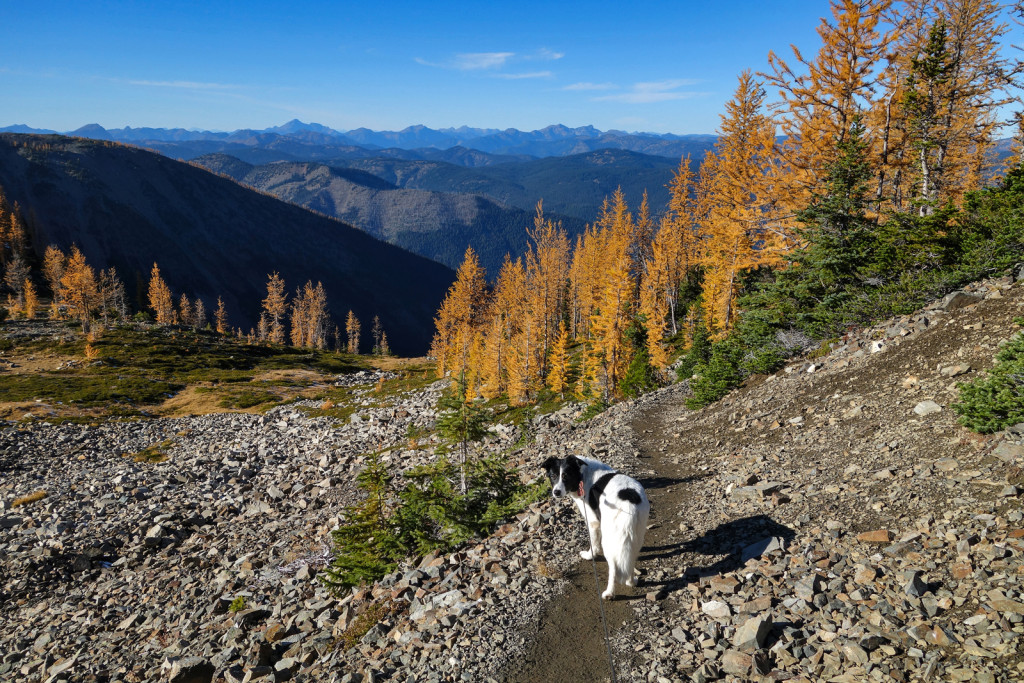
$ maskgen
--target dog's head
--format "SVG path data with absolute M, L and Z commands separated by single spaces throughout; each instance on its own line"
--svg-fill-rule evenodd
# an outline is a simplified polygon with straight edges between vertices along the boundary
M 582 474 L 583 462 L 574 456 L 569 456 L 562 459 L 550 457 L 544 462 L 542 466 L 546 472 L 551 482 L 553 496 L 557 499 L 567 495 L 579 495 L 580 486 L 583 480 Z

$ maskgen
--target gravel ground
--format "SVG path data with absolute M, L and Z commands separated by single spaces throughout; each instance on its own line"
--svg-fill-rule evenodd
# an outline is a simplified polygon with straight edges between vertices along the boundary
M 1000 279 L 971 287 L 963 297 L 849 336 L 827 356 L 758 378 L 704 411 L 685 410 L 686 385 L 675 385 L 578 424 L 579 405 L 534 420 L 528 431 L 499 427 L 487 445 L 508 453 L 527 479 L 539 475 L 543 458 L 574 453 L 601 459 L 643 480 L 654 508 L 634 593 L 604 604 L 618 681 L 799 680 L 1024 680 L 1020 636 L 1024 631 L 1024 530 L 1020 503 L 1024 434 L 1015 430 L 983 438 L 958 427 L 951 409 L 956 383 L 982 373 L 1024 309 L 1024 286 Z M 354 478 L 369 451 L 380 451 L 396 473 L 431 458 L 431 444 L 409 444 L 409 428 L 431 425 L 439 385 L 381 408 L 364 407 L 346 424 L 306 416 L 297 405 L 277 408 L 263 416 L 233 414 L 82 426 L 4 422 L 0 436 L 0 679 L 35 681 L 459 681 L 595 681 L 611 679 L 593 567 L 578 558 L 586 542 L 582 524 L 568 504 L 538 503 L 487 538 L 446 555 L 417 558 L 376 585 L 335 597 L 314 578 L 329 556 L 328 537 L 342 505 L 355 500 Z M 349 648 L 344 638 L 371 611 L 376 622 Z M 135 461 L 134 454 L 158 445 L 167 459 Z M 45 497 L 14 507 L 17 498 L 38 491 Z

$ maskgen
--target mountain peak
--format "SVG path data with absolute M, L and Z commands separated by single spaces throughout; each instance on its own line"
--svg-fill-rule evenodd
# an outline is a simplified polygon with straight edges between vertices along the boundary
M 92 139 L 111 140 L 112 138 L 107 130 L 97 123 L 92 123 L 85 125 L 70 133 L 73 136 L 88 138 Z
M 331 128 L 318 123 L 311 122 L 305 123 L 295 118 L 282 125 L 265 129 L 261 132 L 275 133 L 283 135 L 311 132 L 335 136 L 340 136 L 341 133 Z

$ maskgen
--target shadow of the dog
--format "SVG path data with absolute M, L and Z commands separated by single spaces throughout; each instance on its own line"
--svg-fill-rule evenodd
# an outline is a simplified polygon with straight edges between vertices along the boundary
M 764 515 L 756 515 L 723 523 L 694 539 L 678 543 L 656 546 L 644 546 L 639 560 L 646 567 L 653 561 L 666 559 L 685 554 L 697 555 L 696 562 L 687 569 L 683 576 L 672 577 L 660 581 L 641 578 L 640 587 L 662 586 L 659 596 L 666 596 L 684 588 L 692 582 L 705 577 L 724 574 L 740 569 L 751 559 L 783 553 L 796 534 L 793 530 Z M 719 558 L 710 564 L 700 565 L 700 557 Z

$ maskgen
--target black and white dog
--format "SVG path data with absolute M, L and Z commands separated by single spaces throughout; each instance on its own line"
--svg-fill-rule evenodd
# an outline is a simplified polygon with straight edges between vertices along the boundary
M 605 599 L 613 599 L 617 585 L 636 586 L 634 567 L 643 544 L 650 510 L 650 506 L 644 487 L 633 478 L 615 471 L 607 465 L 592 459 L 570 456 L 560 459 L 550 457 L 542 464 L 551 481 L 553 495 L 557 500 L 567 495 L 573 500 L 583 517 L 590 535 L 591 549 L 580 553 L 582 559 L 589 560 L 603 550 L 609 569 L 608 587 L 601 596 Z

